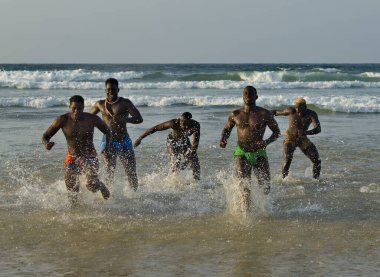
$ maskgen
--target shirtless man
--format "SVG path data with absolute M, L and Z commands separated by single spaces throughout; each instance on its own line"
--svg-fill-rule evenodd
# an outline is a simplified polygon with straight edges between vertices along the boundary
M 129 184 L 132 189 L 136 191 L 138 187 L 138 181 L 136 171 L 136 162 L 132 142 L 127 131 L 127 123 L 138 124 L 143 122 L 143 118 L 138 110 L 130 100 L 122 97 L 118 97 L 119 89 L 117 80 L 113 78 L 109 78 L 105 82 L 106 99 L 97 101 L 91 109 L 91 113 L 96 114 L 101 111 L 103 119 L 108 126 L 111 132 L 111 143 L 108 151 L 103 151 L 103 153 L 105 160 L 108 178 L 110 182 L 113 180 L 117 157 L 119 157 L 127 175 Z M 104 148 L 105 141 L 104 136 L 100 147 Z
M 229 137 L 234 126 L 237 126 L 238 143 L 235 149 L 234 154 L 237 166 L 237 175 L 239 179 L 246 179 L 251 177 L 252 169 L 257 178 L 259 185 L 264 187 L 264 193 L 268 194 L 270 190 L 270 169 L 265 148 L 279 137 L 280 131 L 278 126 L 271 112 L 263 108 L 255 105 L 258 97 L 256 89 L 251 86 L 246 86 L 243 91 L 243 95 L 244 107 L 231 113 L 223 130 L 220 142 L 220 147 L 225 148 Z M 241 186 L 243 201 L 243 210 L 249 211 L 250 205 L 250 188 L 243 187 L 241 182 Z M 272 132 L 271 136 L 265 140 L 263 138 L 267 125 Z
M 273 110 L 272 113 L 276 116 L 289 116 L 289 127 L 285 134 L 284 149 L 284 159 L 282 171 L 282 175 L 284 179 L 288 175 L 294 152 L 298 146 L 304 154 L 313 162 L 313 176 L 315 179 L 319 179 L 321 168 L 321 162 L 316 146 L 306 137 L 309 135 L 314 135 L 321 132 L 321 127 L 316 112 L 307 109 L 306 101 L 302 98 L 298 98 L 295 103 L 295 108 L 289 108 L 282 110 Z M 315 127 L 311 130 L 308 130 L 311 123 Z
M 77 194 L 79 192 L 78 175 L 83 172 L 86 176 L 87 182 L 86 186 L 90 191 L 95 192 L 100 191 L 104 199 L 108 199 L 110 195 L 108 188 L 98 179 L 97 172 L 99 168 L 99 164 L 96 151 L 93 144 L 93 140 L 94 128 L 97 127 L 100 131 L 106 135 L 107 149 L 110 139 L 110 133 L 108 127 L 99 117 L 92 114 L 83 112 L 84 108 L 84 99 L 80 95 L 75 95 L 70 98 L 69 112 L 57 117 L 51 125 L 42 136 L 42 142 L 47 150 L 51 150 L 55 143 L 50 140 L 61 128 L 67 141 L 68 150 L 66 158 L 64 162 L 65 170 L 65 181 L 68 191 L 73 193 L 69 195 L 72 204 L 76 204 Z
M 165 130 L 172 129 L 172 131 L 167 138 L 167 148 L 171 158 L 171 168 L 172 172 L 185 169 L 189 163 L 192 169 L 194 179 L 199 180 L 200 178 L 200 166 L 197 152 L 200 136 L 200 123 L 192 119 L 192 114 L 189 112 L 185 112 L 177 119 L 170 120 L 157 125 L 149 129 L 140 136 L 134 143 L 134 147 L 137 147 L 141 142 L 143 138 L 156 132 Z M 193 135 L 193 140 L 190 144 L 189 136 Z M 185 158 L 184 161 L 181 165 L 181 157 Z

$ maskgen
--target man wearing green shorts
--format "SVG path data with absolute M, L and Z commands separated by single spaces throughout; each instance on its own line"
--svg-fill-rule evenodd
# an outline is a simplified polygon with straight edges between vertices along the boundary
M 220 142 L 220 147 L 225 148 L 229 137 L 234 126 L 237 126 L 238 144 L 234 152 L 234 156 L 236 160 L 238 178 L 243 179 L 251 178 L 251 171 L 253 171 L 258 180 L 259 185 L 264 187 L 264 193 L 268 194 L 270 190 L 270 169 L 265 148 L 279 137 L 280 131 L 278 125 L 270 111 L 256 105 L 256 100 L 258 97 L 256 89 L 251 86 L 247 86 L 243 91 L 243 96 L 244 104 L 243 108 L 231 112 L 227 122 L 223 130 Z M 248 212 L 250 205 L 250 188 L 242 187 L 242 194 L 244 203 L 244 209 Z M 267 139 L 263 139 L 267 125 L 272 132 L 271 136 Z

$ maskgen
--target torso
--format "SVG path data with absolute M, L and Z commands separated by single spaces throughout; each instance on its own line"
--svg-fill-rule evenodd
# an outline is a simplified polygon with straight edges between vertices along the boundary
M 81 156 L 86 157 L 94 154 L 95 150 L 93 143 L 93 137 L 95 124 L 93 119 L 94 115 L 87 113 L 83 113 L 81 117 L 78 121 L 73 121 L 68 114 L 63 115 L 64 119 L 62 130 L 66 139 L 69 153 L 75 156 Z
M 125 136 L 127 132 L 127 119 L 129 115 L 129 100 L 121 97 L 119 99 L 116 103 L 112 104 L 106 103 L 105 99 L 98 102 L 98 107 L 102 115 L 103 119 L 110 129 L 111 133 L 112 140 L 117 141 L 122 141 Z
M 197 126 L 198 124 L 196 121 L 192 120 L 192 123 L 188 128 L 184 129 L 181 128 L 180 124 L 178 119 L 174 119 L 173 122 L 172 132 L 169 134 L 169 138 L 171 139 L 178 140 L 184 140 L 188 138 L 190 136 L 197 130 Z
M 234 121 L 237 128 L 238 144 L 244 149 L 248 151 L 255 151 L 261 149 L 261 145 L 267 124 L 267 119 L 269 115 L 269 111 L 260 107 L 255 107 L 255 108 L 247 112 L 243 109 L 238 110 L 234 111 Z
M 305 113 L 301 115 L 297 114 L 296 110 L 292 108 L 292 111 L 289 116 L 289 127 L 287 131 L 286 130 L 286 135 L 290 138 L 300 138 L 299 134 L 299 130 L 307 131 L 312 122 L 312 120 L 314 113 L 313 111 L 307 109 Z

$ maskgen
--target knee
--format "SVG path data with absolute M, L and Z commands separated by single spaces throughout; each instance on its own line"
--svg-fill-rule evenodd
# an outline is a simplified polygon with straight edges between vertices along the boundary
M 88 182 L 86 186 L 88 190 L 90 190 L 92 192 L 96 192 L 100 189 L 99 182 L 98 180 L 92 180 Z

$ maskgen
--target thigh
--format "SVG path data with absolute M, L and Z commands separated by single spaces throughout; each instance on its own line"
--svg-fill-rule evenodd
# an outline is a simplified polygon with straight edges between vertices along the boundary
M 293 143 L 286 143 L 286 141 L 283 145 L 283 150 L 284 158 L 287 159 L 292 159 L 293 157 L 294 152 L 296 148 L 295 144 Z
M 236 157 L 236 166 L 237 174 L 238 178 L 250 178 L 251 176 L 251 172 L 252 168 L 251 166 L 245 158 L 241 156 L 237 156 L 239 157 Z
M 262 182 L 266 182 L 270 181 L 270 170 L 269 163 L 267 157 L 258 157 L 257 160 L 257 164 L 253 167 L 253 171 L 256 177 L 258 178 L 259 184 L 262 184 Z
M 65 172 L 64 177 L 66 186 L 68 190 L 75 191 L 79 191 L 79 186 L 77 185 L 77 181 L 78 173 L 77 169 L 66 169 Z
M 301 149 L 304 154 L 312 161 L 315 162 L 315 161 L 319 161 L 320 159 L 318 151 L 315 145 L 311 142 L 310 141 L 309 147 L 304 150 Z

